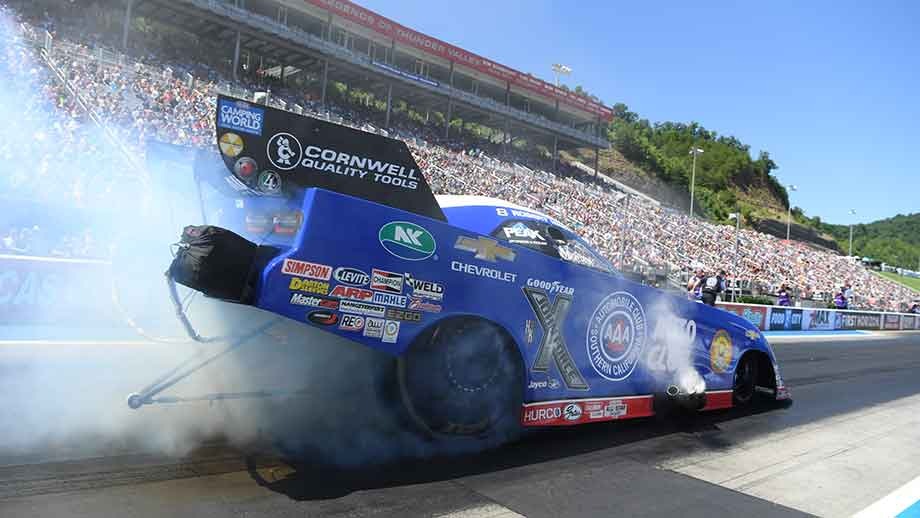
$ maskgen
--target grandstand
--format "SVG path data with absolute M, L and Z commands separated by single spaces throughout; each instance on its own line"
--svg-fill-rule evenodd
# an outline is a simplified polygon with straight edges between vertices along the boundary
M 309 1 L 292 9 L 292 2 L 193 0 L 127 2 L 128 10 L 115 0 L 96 2 L 91 10 L 79 4 L 6 0 L 17 23 L 11 25 L 4 72 L 21 85 L 24 115 L 81 159 L 66 162 L 32 142 L 0 142 L 0 153 L 11 163 L 25 163 L 45 153 L 40 178 L 14 184 L 15 175 L 0 177 L 0 195 L 23 199 L 48 191 L 75 210 L 97 210 L 119 201 L 107 196 L 109 182 L 141 182 L 136 178 L 100 178 L 98 164 L 128 158 L 137 177 L 149 139 L 193 147 L 214 146 L 214 98 L 219 91 L 405 140 L 438 194 L 484 194 L 545 211 L 580 232 L 624 272 L 637 274 L 650 283 L 678 286 L 698 264 L 711 271 L 724 267 L 744 295 L 773 294 L 783 282 L 794 287 L 801 302 L 817 306 L 829 302 L 842 285 L 851 283 L 854 294 L 851 307 L 903 310 L 917 293 L 875 275 L 857 261 L 826 250 L 748 230 L 736 232 L 735 228 L 690 218 L 600 175 L 595 168 L 539 154 L 536 145 L 606 146 L 596 135 L 606 115 L 530 91 L 507 79 L 503 104 L 493 76 L 451 61 L 445 75 L 444 62 L 409 43 L 423 36 L 347 2 Z M 439 110 L 508 129 L 507 134 L 527 141 L 528 147 L 509 146 L 509 138 L 498 141 L 455 130 L 436 117 L 414 118 L 393 100 L 404 99 L 419 112 Z M 5 253 L 39 253 L 66 256 L 84 254 L 90 230 L 75 229 L 76 237 L 64 237 L 81 245 L 29 249 L 31 237 L 13 236 Z M 382 94 L 389 101 L 381 109 L 345 95 L 334 98 L 329 91 L 331 79 Z M 157 38 L 156 31 L 125 30 L 138 15 L 153 18 L 182 32 Z M 392 26 L 390 45 L 382 50 L 371 29 L 351 18 Z M 198 46 L 187 46 L 188 30 L 202 36 Z M 426 36 L 424 47 L 447 44 Z M 36 74 L 33 63 L 43 63 L 44 70 Z M 104 254 L 104 247 L 96 246 L 95 255 Z M 102 127 L 101 137 L 89 128 Z

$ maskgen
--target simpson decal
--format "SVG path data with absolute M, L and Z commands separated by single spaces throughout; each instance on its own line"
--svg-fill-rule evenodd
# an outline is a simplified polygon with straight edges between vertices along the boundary
M 568 389 L 587 390 L 589 387 L 573 360 L 565 342 L 562 330 L 563 325 L 572 303 L 571 297 L 564 295 L 557 295 L 555 301 L 551 303 L 548 294 L 541 290 L 525 287 L 523 290 L 526 298 L 543 330 L 543 335 L 537 350 L 531 370 L 535 372 L 547 373 L 551 359 Z
M 716 373 L 724 373 L 729 367 L 732 361 L 733 355 L 733 349 L 731 337 L 726 330 L 718 330 L 713 337 L 710 347 L 710 362 L 711 370 Z
M 285 259 L 283 264 L 282 273 L 287 275 L 291 275 L 306 278 L 327 281 L 331 280 L 332 270 L 330 266 L 302 261 L 291 259 Z
M 602 377 L 611 381 L 620 381 L 630 376 L 643 352 L 647 339 L 647 322 L 643 307 L 634 296 L 626 292 L 617 292 L 607 296 L 595 310 L 589 321 L 586 336 L 586 347 L 589 360 L 595 371 Z

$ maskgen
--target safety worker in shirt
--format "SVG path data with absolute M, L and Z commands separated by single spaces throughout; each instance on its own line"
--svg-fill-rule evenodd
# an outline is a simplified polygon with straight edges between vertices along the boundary
M 724 270 L 720 270 L 717 275 L 712 275 L 708 276 L 702 281 L 701 292 L 701 301 L 706 304 L 714 307 L 718 294 L 725 290 L 725 274 Z

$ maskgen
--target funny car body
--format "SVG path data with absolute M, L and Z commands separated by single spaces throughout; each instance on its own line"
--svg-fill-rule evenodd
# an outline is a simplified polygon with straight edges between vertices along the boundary
M 173 279 L 213 297 L 253 306 L 393 355 L 400 402 L 416 424 L 428 434 L 487 435 L 503 428 L 561 426 L 655 415 L 663 404 L 673 403 L 697 411 L 746 405 L 759 396 L 782 401 L 789 398 L 772 350 L 758 329 L 738 316 L 626 280 L 579 235 L 549 216 L 501 200 L 469 196 L 434 196 L 405 143 L 227 97 L 218 98 L 217 128 L 220 156 L 200 157 L 195 171 L 199 181 L 234 190 L 227 198 L 232 213 L 234 198 L 248 200 L 234 222 L 186 227 L 185 246 L 169 270 Z M 293 230 L 259 235 L 246 225 L 254 219 L 277 223 L 279 213 L 296 213 Z

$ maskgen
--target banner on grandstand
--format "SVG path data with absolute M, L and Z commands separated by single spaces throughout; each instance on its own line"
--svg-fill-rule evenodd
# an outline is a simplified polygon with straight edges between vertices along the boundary
M 814 330 L 833 330 L 836 322 L 834 315 L 834 310 L 812 309 L 802 309 L 802 329 L 807 331 Z
M 885 314 L 883 317 L 883 329 L 888 330 L 897 330 L 901 329 L 901 316 L 896 314 Z
M 421 170 L 404 142 L 313 118 L 221 95 L 218 99 L 216 108 L 217 148 L 230 175 L 227 183 L 239 185 L 240 189 L 259 193 L 266 196 L 282 196 L 303 188 L 318 187 L 368 200 L 443 221 L 445 218 Z M 214 167 L 213 155 L 200 152 L 196 160 L 196 177 L 205 178 Z
M 882 328 L 882 313 L 873 313 L 850 311 L 838 311 L 836 315 L 835 329 L 850 330 L 878 330 Z
M 93 304 L 91 310 L 86 298 L 109 292 L 110 283 L 107 277 L 107 263 L 100 261 L 0 255 L 0 325 L 25 325 L 52 324 L 66 326 L 81 326 L 113 321 L 113 315 L 109 304 Z
M 410 46 L 428 54 L 459 65 L 467 67 L 492 77 L 502 82 L 507 82 L 541 95 L 558 100 L 562 103 L 609 120 L 613 114 L 611 109 L 588 98 L 563 89 L 528 74 L 524 74 L 500 64 L 409 28 L 347 0 L 305 0 L 308 2 L 337 16 L 362 26 L 384 36 L 387 40 Z
M 901 329 L 905 329 L 905 330 L 917 328 L 917 324 L 918 324 L 916 315 L 901 315 Z
M 738 304 L 719 304 L 718 307 L 722 309 L 736 314 L 747 320 L 757 327 L 761 330 L 767 330 L 767 326 L 768 306 L 757 306 Z
M 769 330 L 802 330 L 802 320 L 803 310 L 795 308 L 787 308 L 771 307 L 769 314 Z

